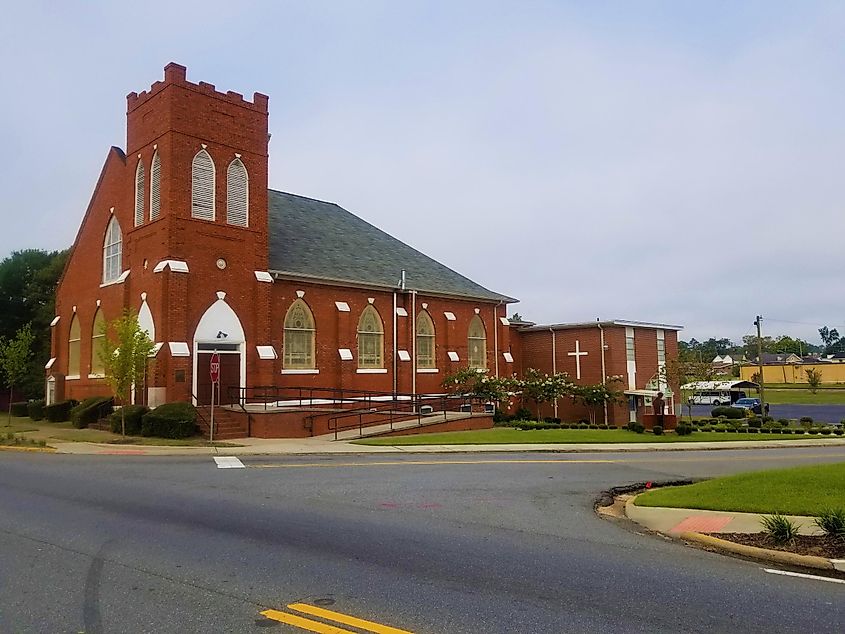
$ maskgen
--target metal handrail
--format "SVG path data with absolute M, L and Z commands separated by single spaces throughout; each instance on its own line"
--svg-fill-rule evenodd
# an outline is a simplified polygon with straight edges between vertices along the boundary
M 394 401 L 375 408 L 361 408 L 340 414 L 316 414 L 309 417 L 312 430 L 314 418 L 321 416 L 328 416 L 328 427 L 330 431 L 334 431 L 334 437 L 337 441 L 339 432 L 358 427 L 360 436 L 363 436 L 363 416 L 384 416 L 389 417 L 390 430 L 393 431 L 394 417 L 400 417 L 404 420 L 408 419 L 408 414 L 417 414 L 418 426 L 422 426 L 423 415 L 420 408 L 425 405 L 439 404 L 438 411 L 442 411 L 444 422 L 448 422 L 448 411 L 457 411 L 469 401 L 470 406 L 473 398 L 462 395 L 439 396 L 419 396 L 411 402 L 405 401 Z M 358 422 L 340 427 L 339 420 L 347 418 L 356 418 Z M 447 407 L 450 401 L 458 401 L 458 408 Z
M 404 392 L 387 393 L 380 391 L 345 388 L 312 387 L 298 386 L 271 386 L 228 387 L 227 395 L 232 403 L 263 403 L 265 410 L 269 403 L 287 399 L 295 399 L 301 402 L 305 401 L 312 402 L 317 398 L 338 402 L 363 401 L 370 407 L 376 398 L 380 399 L 389 396 L 396 400 L 400 398 L 414 399 L 417 395 Z

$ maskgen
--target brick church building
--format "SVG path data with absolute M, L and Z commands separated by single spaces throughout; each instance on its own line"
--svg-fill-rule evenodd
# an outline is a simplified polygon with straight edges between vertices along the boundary
M 209 367 L 213 352 L 220 356 L 220 395 L 244 403 L 273 389 L 313 388 L 407 395 L 442 393 L 442 377 L 466 366 L 497 375 L 518 375 L 530 366 L 545 371 L 565 371 L 578 382 L 599 383 L 605 376 L 622 375 L 629 402 L 609 407 L 607 421 L 618 424 L 637 414 L 660 385 L 655 383 L 658 366 L 677 353 L 677 326 L 619 321 L 543 326 L 507 320 L 507 306 L 518 300 L 481 286 L 332 203 L 268 189 L 268 97 L 256 92 L 250 102 L 238 93 L 218 91 L 212 84 L 188 82 L 185 67 L 171 63 L 147 92 L 128 94 L 126 149 L 110 148 L 58 287 L 52 333 L 52 357 L 47 365 L 47 397 L 49 402 L 108 393 L 97 352 L 103 325 L 130 307 L 157 346 L 145 385 L 137 387 L 134 398 L 152 406 L 173 401 L 209 402 L 211 391 Z M 583 411 L 567 401 L 552 408 L 561 417 L 582 417 Z

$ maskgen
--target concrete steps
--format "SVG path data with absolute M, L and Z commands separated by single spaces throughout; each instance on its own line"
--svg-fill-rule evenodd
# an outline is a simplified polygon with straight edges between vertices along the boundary
M 214 414 L 214 440 L 228 440 L 247 437 L 249 435 L 247 414 L 241 411 L 237 411 L 222 407 L 215 407 Z M 203 436 L 208 437 L 210 433 L 211 407 L 203 406 L 197 408 L 201 414 L 198 420 L 198 425 Z

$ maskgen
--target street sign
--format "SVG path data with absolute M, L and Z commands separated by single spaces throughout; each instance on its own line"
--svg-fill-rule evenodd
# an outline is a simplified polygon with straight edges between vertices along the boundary
M 218 383 L 220 374 L 220 359 L 219 354 L 215 352 L 212 354 L 210 364 L 210 378 L 212 383 Z

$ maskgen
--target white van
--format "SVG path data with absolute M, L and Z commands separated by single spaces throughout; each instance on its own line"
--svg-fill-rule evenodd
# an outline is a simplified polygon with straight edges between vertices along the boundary
M 731 390 L 703 390 L 690 395 L 689 402 L 693 404 L 701 404 L 717 406 L 722 405 L 731 405 Z

